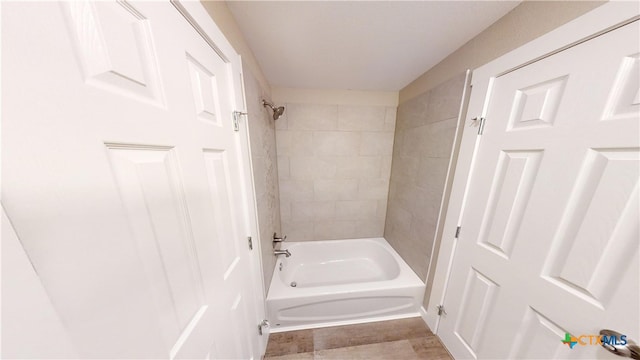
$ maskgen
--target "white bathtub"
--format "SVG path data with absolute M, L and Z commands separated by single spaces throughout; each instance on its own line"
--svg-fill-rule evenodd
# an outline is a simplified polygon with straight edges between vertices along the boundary
M 290 251 L 292 255 L 288 259 L 281 255 L 277 261 L 266 302 L 272 332 L 276 332 L 365 322 L 418 316 L 425 289 L 425 285 L 403 260 L 383 238 L 357 239 L 282 243 L 282 248 Z

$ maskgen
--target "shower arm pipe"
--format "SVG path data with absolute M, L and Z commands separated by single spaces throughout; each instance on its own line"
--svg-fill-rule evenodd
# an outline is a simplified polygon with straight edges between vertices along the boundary
M 263 99 L 262 101 L 262 105 L 265 107 L 269 106 L 272 110 L 273 109 L 275 108 L 275 104 L 267 100 Z
M 273 103 L 264 99 L 262 101 L 262 105 L 271 109 L 273 113 L 273 120 L 277 120 L 280 116 L 282 116 L 285 110 L 285 107 L 283 106 L 276 107 Z

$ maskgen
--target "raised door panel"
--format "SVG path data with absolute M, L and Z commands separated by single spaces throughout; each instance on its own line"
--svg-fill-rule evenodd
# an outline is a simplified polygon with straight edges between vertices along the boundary
M 117 183 L 146 273 L 149 285 L 154 295 L 167 343 L 175 343 L 182 332 L 202 308 L 204 304 L 202 279 L 196 256 L 191 223 L 184 196 L 184 192 L 176 157 L 171 147 L 107 144 L 114 175 Z
M 469 271 L 462 295 L 461 311 L 454 327 L 454 333 L 472 355 L 475 358 L 477 358 L 478 349 L 483 337 L 487 319 L 491 314 L 494 309 L 496 296 L 499 291 L 500 286 L 477 270 L 472 267 Z
M 631 54 L 622 59 L 616 80 L 611 89 L 608 101 L 602 117 L 605 120 L 612 120 L 637 117 L 640 113 L 640 54 Z
M 217 77 L 203 65 L 198 62 L 194 57 L 187 53 L 186 55 L 193 95 L 194 103 L 196 110 L 197 116 L 200 120 L 208 122 L 221 127 L 221 118 L 218 91 Z
M 566 358 L 565 345 L 559 340 L 564 338 L 567 331 L 549 319 L 533 308 L 528 307 L 524 317 L 519 328 L 516 332 L 517 336 L 515 341 L 511 345 L 509 354 L 509 358 L 514 359 L 545 359 Z
M 568 293 L 591 303 L 601 309 L 605 309 L 618 276 L 626 267 L 637 248 L 639 195 L 638 191 L 640 174 L 640 157 L 637 149 L 588 150 L 576 180 L 574 189 L 567 204 L 542 274 L 545 279 L 562 288 Z
M 158 62 L 149 20 L 131 3 L 126 1 L 110 2 L 80 2 L 64 2 L 60 5 L 65 13 L 69 30 L 86 83 L 112 92 L 160 105 L 165 103 L 158 66 Z
M 502 257 L 509 258 L 518 234 L 520 224 L 525 211 L 530 193 L 533 186 L 540 162 L 543 156 L 543 151 L 504 151 L 500 152 L 499 158 L 495 174 L 492 181 L 491 190 L 480 229 L 479 244 Z

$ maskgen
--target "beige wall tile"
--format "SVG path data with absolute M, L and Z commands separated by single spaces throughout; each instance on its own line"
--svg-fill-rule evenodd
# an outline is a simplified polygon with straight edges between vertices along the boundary
M 318 240 L 349 239 L 358 237 L 357 226 L 356 222 L 348 220 L 334 220 L 330 221 L 316 221 L 314 224 L 314 238 Z
M 426 262 L 428 263 L 430 259 L 426 256 L 426 251 L 422 251 L 425 244 L 419 244 L 420 246 L 408 244 L 405 242 L 403 242 L 403 246 L 400 250 L 403 255 L 403 259 L 409 264 L 420 264 Z M 426 279 L 427 271 L 428 267 L 422 266 L 415 266 L 411 266 L 411 267 L 418 277 L 422 279 Z M 411 239 L 408 236 L 404 239 Z
M 287 117 L 288 129 L 293 130 L 337 130 L 338 112 L 338 105 L 302 104 L 287 104 Z
M 290 178 L 293 179 L 307 180 L 320 179 L 330 179 L 335 178 L 336 172 L 336 166 L 335 162 L 320 157 L 302 156 L 291 156 L 289 160 L 290 172 Z
M 254 160 L 252 165 L 254 178 L 256 179 L 254 185 L 256 196 L 260 196 L 264 194 L 268 191 L 270 182 L 269 179 L 266 178 L 268 170 L 268 166 L 273 166 L 269 163 L 268 159 L 263 156 L 257 156 L 252 159 Z
M 312 141 L 313 136 L 313 132 L 309 131 L 289 130 L 276 130 L 276 147 L 278 156 L 311 156 L 314 152 Z
M 280 196 L 282 200 L 290 202 L 294 200 L 298 201 L 307 200 L 314 200 L 314 186 L 313 181 L 309 180 L 301 180 L 283 179 L 279 181 L 280 185 Z
M 389 179 L 361 179 L 359 183 L 358 192 L 358 199 L 371 199 L 375 200 L 386 199 L 388 195 L 389 183 Z
M 390 178 L 392 163 L 392 156 L 390 155 L 388 156 L 383 156 L 382 159 L 382 163 L 381 167 L 380 176 L 382 178 Z
M 356 132 L 323 131 L 313 132 L 313 147 L 315 155 L 324 156 L 338 155 L 343 156 L 352 156 L 358 154 L 360 143 L 361 134 Z
M 357 232 L 359 237 L 382 237 L 384 233 L 384 222 L 379 219 L 366 219 L 364 220 L 357 220 L 356 223 Z
M 335 175 L 335 179 L 352 179 L 373 178 L 377 178 L 381 177 L 382 158 L 378 156 L 350 156 L 348 157 L 336 157 L 331 160 L 335 162 L 337 168 Z
M 302 222 L 307 221 L 311 222 L 321 220 L 331 220 L 335 218 L 336 214 L 336 202 L 332 201 L 310 201 L 306 202 L 293 202 L 291 205 L 291 220 L 298 222 Z
M 353 200 L 357 198 L 358 194 L 358 180 L 353 179 L 337 180 L 324 180 L 320 179 L 314 181 L 315 200 Z
M 393 202 L 390 202 L 389 207 L 387 211 L 386 225 L 385 230 L 385 238 L 387 234 L 394 235 L 399 233 L 407 236 L 410 232 L 411 226 L 413 219 L 413 214 L 407 210 L 399 206 L 394 206 Z
M 446 177 L 449 162 L 449 158 L 436 158 L 424 157 L 420 159 L 420 163 L 417 170 L 416 179 L 416 184 L 417 186 L 433 192 L 437 192 L 441 193 Z
M 283 231 L 292 231 L 300 240 L 314 240 L 382 236 L 387 211 L 379 206 L 386 207 L 392 160 L 394 127 L 396 122 L 396 108 L 388 106 L 362 106 L 299 104 L 287 104 L 286 121 L 281 124 L 276 123 L 276 136 L 279 168 L 281 215 L 283 222 Z M 303 230 L 311 221 L 312 226 Z
M 289 157 L 287 156 L 278 156 L 277 158 L 278 174 L 278 178 L 281 179 L 289 179 L 290 177 Z
M 397 123 L 397 129 L 406 130 L 427 124 L 427 111 L 430 99 L 431 93 L 428 92 L 405 103 L 398 107 L 396 123 Z
M 457 118 L 452 118 L 446 120 L 435 122 L 426 126 L 423 126 L 416 129 L 415 133 L 419 134 L 423 141 L 419 144 L 420 156 L 449 158 L 451 154 L 452 146 L 457 122 Z
M 391 132 L 395 131 L 396 124 L 396 120 L 397 108 L 395 107 L 387 107 L 385 113 L 384 130 L 387 131 L 391 131 Z
M 392 155 L 394 135 L 393 132 L 363 132 L 362 134 L 360 147 L 359 151 L 360 155 Z
M 378 219 L 380 219 L 384 220 L 386 216 L 386 212 L 388 201 L 388 199 L 383 199 L 381 200 L 377 200 L 378 205 L 377 206 L 377 211 L 376 215 Z
M 452 118 L 457 118 L 462 99 L 460 89 L 463 89 L 465 78 L 462 76 L 458 76 L 436 87 L 430 91 L 431 94 L 427 111 L 426 118 L 428 122 L 435 122 Z
M 362 106 L 347 106 L 341 105 L 338 109 L 338 129 L 344 131 L 384 131 L 385 129 L 386 107 Z
M 275 126 L 276 130 L 286 130 L 288 129 L 287 120 L 286 118 L 280 117 L 279 119 L 275 121 Z M 286 110 L 285 111 L 286 113 Z
M 292 216 L 291 205 L 290 201 L 281 198 L 280 203 L 281 222 L 282 221 L 288 221 L 292 220 Z
M 360 219 L 375 218 L 377 213 L 378 201 L 374 200 L 353 200 L 349 201 L 337 201 L 335 204 L 335 214 L 338 219 Z
M 436 218 L 427 220 L 414 218 L 412 220 L 411 226 L 409 234 L 411 242 L 405 242 L 410 247 L 406 251 L 419 251 L 424 255 L 423 259 L 429 259 L 431 254 L 433 239 L 435 232 L 434 233 L 437 221 L 437 216 Z M 419 270 L 426 273 L 427 268 Z
M 244 72 L 244 85 L 247 102 L 249 141 L 252 163 L 256 198 L 258 234 L 254 234 L 260 243 L 265 289 L 269 288 L 275 264 L 275 259 L 272 253 L 271 240 L 273 232 L 281 233 L 281 214 L 278 177 L 281 172 L 279 168 L 276 153 L 276 143 L 275 124 L 268 113 L 261 105 L 262 98 L 266 98 L 266 94 L 250 70 Z M 288 172 L 284 167 L 282 173 Z
M 459 109 L 461 104 L 464 81 L 464 73 L 460 76 L 402 104 L 397 110 L 396 130 L 389 188 L 389 193 L 384 236 L 418 275 L 424 279 L 428 270 L 449 160 L 451 153 Z
M 401 142 L 399 148 L 400 152 L 399 155 L 404 156 L 418 156 L 423 154 L 424 149 L 431 149 L 432 144 L 432 140 L 430 132 L 432 132 L 428 126 L 421 126 L 405 130 L 402 139 L 397 139 Z
M 393 159 L 391 174 L 391 178 L 393 182 L 407 184 L 415 184 L 416 182 L 420 159 L 416 156 L 402 155 L 396 154 Z
M 304 222 L 286 221 L 282 220 L 282 233 L 287 236 L 287 241 L 305 241 L 314 240 L 314 235 L 313 231 L 314 227 L 314 222 Z

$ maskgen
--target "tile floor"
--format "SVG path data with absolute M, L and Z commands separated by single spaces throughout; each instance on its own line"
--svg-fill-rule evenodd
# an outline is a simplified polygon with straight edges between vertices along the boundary
M 421 317 L 354 325 L 304 330 L 270 334 L 269 340 L 264 360 L 321 359 L 431 359 L 435 360 L 444 359 L 448 360 L 452 359 L 438 339 L 425 325 Z

